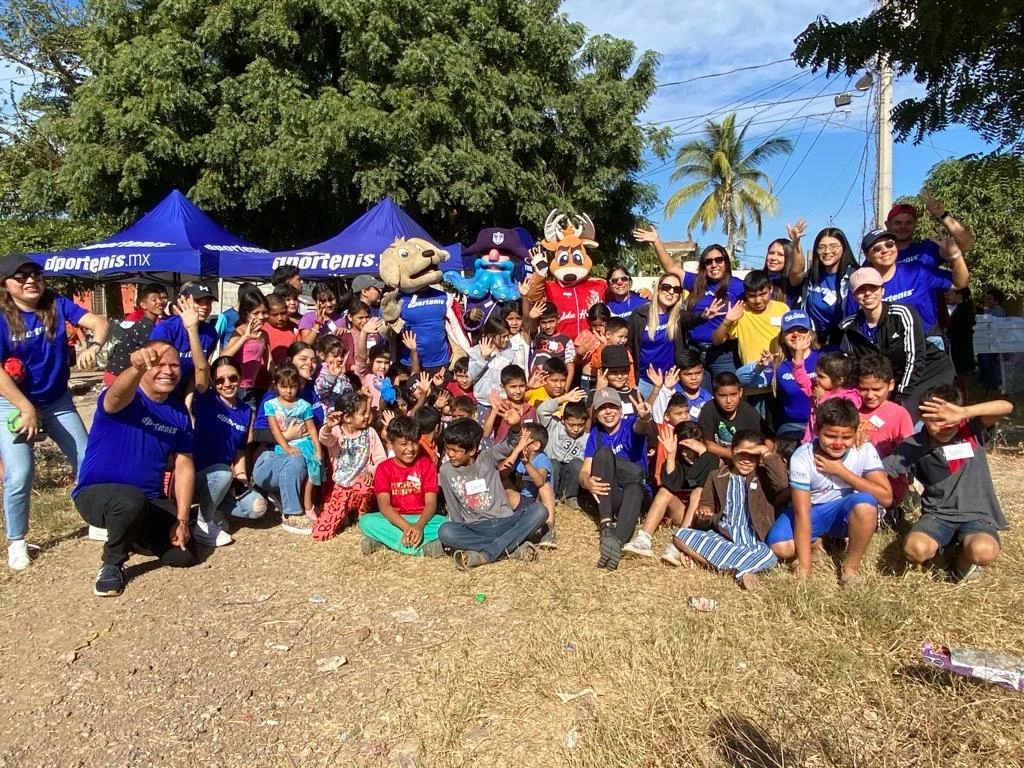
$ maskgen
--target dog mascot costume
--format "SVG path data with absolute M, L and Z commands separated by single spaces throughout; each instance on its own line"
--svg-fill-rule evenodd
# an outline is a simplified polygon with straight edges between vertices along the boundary
M 444 282 L 467 298 L 463 320 L 464 328 L 471 333 L 479 331 L 490 316 L 506 302 L 518 300 L 520 296 L 518 284 L 524 276 L 524 264 L 530 254 L 515 229 L 488 228 L 480 231 L 475 242 L 463 251 L 463 257 L 476 256 L 473 275 L 465 277 L 454 271 L 443 272 Z
M 450 257 L 448 252 L 428 241 L 418 238 L 405 238 L 399 237 L 380 255 L 379 274 L 390 290 L 384 293 L 381 302 L 381 317 L 393 331 L 393 343 L 397 343 L 403 365 L 410 365 L 411 353 L 401 342 L 401 333 L 407 330 L 416 334 L 416 345 L 421 367 L 425 370 L 433 370 L 448 365 L 453 357 L 463 356 L 470 346 L 461 325 L 461 320 L 452 297 L 439 288 L 442 278 L 439 266 Z
M 548 216 L 544 226 L 544 238 L 540 244 L 549 253 L 547 274 L 552 279 L 546 280 L 542 271 L 535 269 L 529 280 L 529 287 L 524 303 L 524 315 L 529 309 L 528 305 L 546 301 L 554 305 L 559 315 L 556 333 L 566 335 L 573 339 L 577 338 L 581 331 L 589 328 L 587 313 L 592 305 L 603 301 L 607 287 L 606 280 L 589 277 L 594 263 L 586 250 L 596 248 L 594 225 L 588 215 L 582 213 L 572 218 L 554 209 Z

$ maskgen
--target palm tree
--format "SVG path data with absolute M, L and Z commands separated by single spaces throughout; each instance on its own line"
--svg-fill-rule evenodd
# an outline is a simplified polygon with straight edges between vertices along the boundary
M 731 113 L 720 122 L 708 121 L 705 127 L 706 135 L 681 146 L 674 157 L 675 169 L 669 180 L 673 183 L 691 178 L 695 178 L 672 193 L 665 206 L 666 216 L 671 216 L 685 202 L 704 197 L 688 224 L 688 237 L 692 238 L 692 232 L 698 222 L 705 233 L 720 220 L 726 238 L 729 255 L 733 255 L 736 243 L 746 239 L 748 218 L 754 225 L 759 236 L 762 231 L 762 220 L 765 215 L 772 215 L 777 211 L 778 201 L 773 192 L 772 180 L 758 167 L 773 157 L 792 153 L 793 143 L 787 138 L 769 138 L 749 150 L 744 143 L 749 121 L 737 132 L 735 113 Z

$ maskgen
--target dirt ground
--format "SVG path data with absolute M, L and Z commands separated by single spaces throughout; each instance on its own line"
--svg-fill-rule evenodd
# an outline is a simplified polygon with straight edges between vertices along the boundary
M 919 572 L 903 572 L 892 534 L 877 535 L 866 561 L 867 583 L 850 591 L 837 586 L 833 564 L 821 565 L 804 585 L 780 568 L 767 576 L 760 594 L 743 594 L 728 578 L 627 558 L 614 574 L 597 570 L 594 525 L 579 512 L 560 511 L 561 548 L 535 564 L 504 562 L 462 575 L 446 560 L 418 560 L 389 553 L 361 556 L 358 533 L 351 530 L 322 545 L 282 531 L 268 522 L 238 529 L 237 541 L 188 571 L 156 567 L 149 558 L 132 558 L 130 583 L 120 599 L 98 599 L 90 594 L 101 545 L 84 538 L 56 463 L 44 463 L 33 509 L 33 539 L 45 545 L 28 572 L 0 575 L 0 694 L 7 723 L 0 731 L 0 766 L 850 766 L 1024 766 L 1020 732 L 1024 695 L 946 675 L 924 665 L 918 656 L 923 642 L 976 646 L 1024 657 L 1024 538 L 1024 472 L 1018 455 L 1006 451 L 992 459 L 993 473 L 1011 523 L 1000 561 L 980 583 L 956 587 Z M 686 608 L 689 595 L 714 596 L 721 604 L 712 614 Z

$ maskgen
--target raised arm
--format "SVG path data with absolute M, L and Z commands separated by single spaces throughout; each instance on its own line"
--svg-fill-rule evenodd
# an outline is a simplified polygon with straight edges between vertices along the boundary
M 649 243 L 653 246 L 661 264 L 662 268 L 665 273 L 677 275 L 682 282 L 684 275 L 684 271 L 681 264 L 677 264 L 668 252 L 660 238 L 659 234 L 655 228 L 651 227 L 649 228 L 637 228 L 633 230 L 633 236 L 639 242 L 645 242 Z

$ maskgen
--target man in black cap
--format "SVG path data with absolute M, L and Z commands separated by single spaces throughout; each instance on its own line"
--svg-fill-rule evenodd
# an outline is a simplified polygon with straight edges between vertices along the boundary
M 183 396 L 194 383 L 194 373 L 198 365 L 206 366 L 217 342 L 216 329 L 207 320 L 211 313 L 215 295 L 208 287 L 199 283 L 194 283 L 183 290 L 179 296 L 177 306 L 179 312 L 186 308 L 193 309 L 197 314 L 200 322 L 193 328 L 188 328 L 183 322 L 181 316 L 177 314 L 157 324 L 153 329 L 149 337 L 151 341 L 165 341 L 175 348 L 180 355 L 181 373 L 175 392 L 179 396 Z

